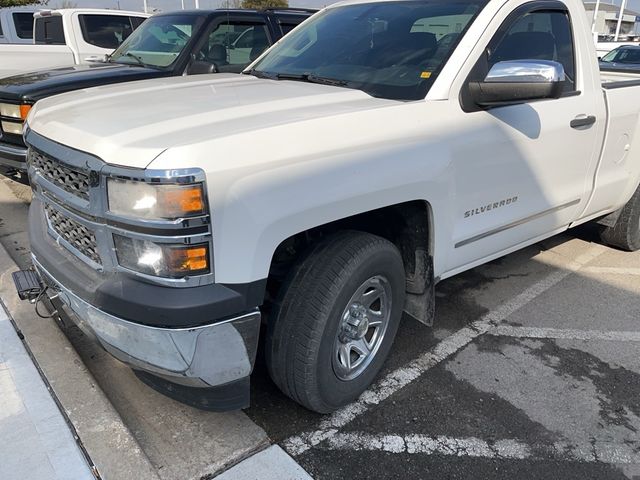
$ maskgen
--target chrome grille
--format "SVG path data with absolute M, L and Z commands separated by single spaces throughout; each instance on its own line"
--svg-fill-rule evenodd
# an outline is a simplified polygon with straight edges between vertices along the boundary
M 89 178 L 88 174 L 82 172 L 71 168 L 51 158 L 33 150 L 29 150 L 29 162 L 44 178 L 71 194 L 89 201 Z
M 52 229 L 69 244 L 83 255 L 90 259 L 94 262 L 101 265 L 101 260 L 97 250 L 97 244 L 95 235 L 90 229 L 68 217 L 50 205 L 46 204 L 45 207 L 46 214 Z

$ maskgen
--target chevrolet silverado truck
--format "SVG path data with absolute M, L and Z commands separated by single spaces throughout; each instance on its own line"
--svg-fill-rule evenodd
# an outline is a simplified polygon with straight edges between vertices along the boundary
M 270 377 L 289 397 L 315 412 L 330 412 L 356 399 L 373 382 L 390 350 L 403 312 L 429 325 L 434 317 L 434 285 L 439 281 L 588 221 L 599 221 L 604 243 L 626 250 L 640 249 L 640 77 L 625 72 L 601 73 L 581 0 L 350 0 L 326 8 L 292 31 L 249 66 L 242 75 L 165 78 L 67 93 L 37 102 L 27 120 L 28 168 L 34 196 L 30 209 L 29 230 L 34 270 L 15 274 L 19 292 L 25 298 L 50 298 L 115 357 L 130 365 L 144 381 L 165 393 L 207 409 L 243 408 L 249 404 L 248 385 L 261 333 Z
M 110 53 L 124 41 L 149 15 L 145 13 L 103 9 L 60 9 L 56 10 L 40 10 L 33 14 L 33 32 L 29 44 L 10 45 L 0 43 L 0 78 L 19 73 L 72 64 L 83 64 Z
M 0 110 L 5 109 L 0 127 L 0 174 L 22 183 L 29 183 L 26 171 L 26 147 L 23 140 L 23 122 L 30 108 L 36 101 L 53 95 L 94 86 L 173 76 L 223 72 L 239 73 L 271 45 L 315 12 L 315 10 L 290 8 L 274 10 L 207 10 L 184 11 L 155 15 L 134 32 L 115 52 L 107 56 L 102 63 L 64 67 L 12 76 L 0 80 Z

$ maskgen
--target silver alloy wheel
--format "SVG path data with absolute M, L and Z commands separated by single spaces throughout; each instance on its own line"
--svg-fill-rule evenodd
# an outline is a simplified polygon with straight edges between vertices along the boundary
M 364 372 L 373 360 L 383 341 L 388 326 L 392 308 L 392 292 L 390 282 L 383 276 L 378 275 L 370 278 L 361 285 L 352 296 L 342 314 L 333 350 L 332 363 L 334 372 L 339 379 L 346 381 L 354 379 Z

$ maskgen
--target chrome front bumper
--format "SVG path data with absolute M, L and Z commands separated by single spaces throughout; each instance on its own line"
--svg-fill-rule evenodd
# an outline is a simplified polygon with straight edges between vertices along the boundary
M 216 387 L 247 378 L 251 374 L 257 350 L 261 316 L 258 310 L 233 318 L 193 328 L 158 328 L 130 322 L 101 311 L 83 300 L 56 281 L 33 255 L 33 262 L 42 280 L 49 288 L 49 296 L 58 298 L 64 305 L 70 318 L 81 330 L 94 339 L 110 354 L 135 369 L 145 371 L 176 384 L 199 388 Z

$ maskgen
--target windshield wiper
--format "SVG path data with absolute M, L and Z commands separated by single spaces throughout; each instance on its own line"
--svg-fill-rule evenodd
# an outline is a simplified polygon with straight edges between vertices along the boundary
M 273 73 L 261 71 L 253 69 L 242 73 L 255 76 L 258 78 L 262 78 L 282 80 L 288 80 L 299 81 L 334 86 L 349 87 L 351 83 L 347 81 L 323 77 L 308 73 L 299 74 L 289 73 Z
M 324 77 L 313 75 L 307 75 L 307 81 L 313 83 L 335 86 L 347 87 L 352 83 L 345 80 L 336 79 Z
M 302 81 L 326 85 L 346 87 L 350 85 L 350 82 L 343 80 L 323 77 L 308 73 L 300 74 L 280 73 L 275 76 L 279 80 L 287 80 Z
M 254 76 L 258 78 L 275 79 L 277 78 L 277 75 L 257 70 L 255 68 L 241 73 Z
M 144 67 L 148 67 L 148 65 L 138 56 L 130 52 L 128 52 L 124 54 L 124 56 L 132 58 L 137 61 L 138 64 Z

